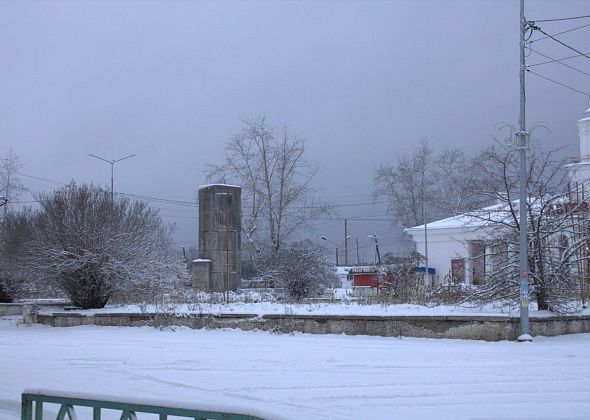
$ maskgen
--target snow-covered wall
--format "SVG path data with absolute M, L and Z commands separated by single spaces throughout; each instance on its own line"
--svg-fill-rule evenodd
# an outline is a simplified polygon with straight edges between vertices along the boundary
M 577 123 L 579 131 L 580 147 L 580 155 L 581 161 L 590 160 L 590 106 L 585 112 L 583 116 Z
M 579 132 L 580 156 L 572 161 L 574 162 L 568 165 L 567 166 L 573 183 L 580 184 L 586 184 L 586 189 L 590 181 L 590 106 L 586 111 L 581 119 L 577 121 Z
M 233 328 L 245 330 L 261 330 L 285 333 L 292 333 L 364 335 L 390 337 L 400 336 L 415 337 L 484 340 L 488 341 L 515 340 L 519 334 L 519 318 L 507 316 L 388 316 L 296 315 L 278 315 L 230 314 L 214 316 L 204 316 L 200 314 L 156 314 L 102 313 L 86 316 L 79 313 L 38 314 L 38 322 L 56 327 L 67 327 L 85 325 L 120 326 L 182 326 L 201 329 Z M 551 317 L 530 318 L 530 328 L 533 335 L 551 336 L 576 333 L 590 332 L 590 316 L 557 316 Z

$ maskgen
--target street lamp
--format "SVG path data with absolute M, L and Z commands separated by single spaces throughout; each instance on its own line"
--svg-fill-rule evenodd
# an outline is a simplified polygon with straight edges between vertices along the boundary
M 135 157 L 135 153 L 122 158 L 114 160 L 110 160 L 93 154 L 89 154 L 89 156 L 99 159 L 108 163 L 111 165 L 111 200 L 112 204 L 114 201 L 114 164 L 123 160 L 130 158 Z
M 326 241 L 329 242 L 335 246 L 336 255 L 335 253 L 336 259 L 336 266 L 339 266 L 339 261 L 338 256 L 339 252 L 338 249 L 338 245 L 334 242 L 328 239 L 327 237 L 323 236 L 322 235 L 321 239 Z

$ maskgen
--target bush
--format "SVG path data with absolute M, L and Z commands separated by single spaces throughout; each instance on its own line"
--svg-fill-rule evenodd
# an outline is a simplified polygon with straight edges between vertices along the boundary
M 31 224 L 31 212 L 27 210 L 19 213 L 9 212 L 4 219 L 0 232 L 0 302 L 11 302 L 15 299 L 20 297 L 31 289 L 30 272 L 26 259 L 28 244 L 33 236 L 33 230 Z
M 42 209 L 30 215 L 30 222 L 34 232 L 27 261 L 40 277 L 48 278 L 69 297 L 74 305 L 87 309 L 103 307 L 116 292 L 124 294 L 136 289 L 145 288 L 147 284 L 160 282 L 169 276 L 171 270 L 182 270 L 180 259 L 172 253 L 169 239 L 170 229 L 164 225 L 157 213 L 142 202 L 133 202 L 121 197 L 111 200 L 110 192 L 94 186 L 72 184 L 51 194 L 42 194 L 38 198 Z
M 282 288 L 289 298 L 299 301 L 304 298 L 320 295 L 326 287 L 334 287 L 338 281 L 334 266 L 328 260 L 323 249 L 309 241 L 293 242 L 281 250 L 273 263 L 266 260 L 266 267 L 261 270 L 265 273 L 265 277 L 273 277 L 275 287 Z

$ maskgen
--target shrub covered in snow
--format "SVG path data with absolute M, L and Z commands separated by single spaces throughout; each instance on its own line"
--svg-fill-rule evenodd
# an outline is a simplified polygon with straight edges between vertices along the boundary
M 27 281 L 29 272 L 25 257 L 27 249 L 27 244 L 33 236 L 33 230 L 30 222 L 31 216 L 30 211 L 25 211 L 18 213 L 10 212 L 5 216 L 0 233 L 0 302 L 11 302 L 15 299 L 21 297 L 26 291 L 30 285 Z
M 263 264 L 265 277 L 271 277 L 274 281 L 274 286 L 284 290 L 287 297 L 298 301 L 304 298 L 320 294 L 327 287 L 332 287 L 336 285 L 338 280 L 333 264 L 329 262 L 324 250 L 308 240 L 306 241 L 294 242 L 279 251 L 274 261 Z
M 38 198 L 42 209 L 26 214 L 32 229 L 32 235 L 27 241 L 26 264 L 37 273 L 36 278 L 47 279 L 70 298 L 72 303 L 83 308 L 102 308 L 114 294 L 127 294 L 139 290 L 149 292 L 176 272 L 182 272 L 183 268 L 180 257 L 172 252 L 170 244 L 170 229 L 163 223 L 155 210 L 151 209 L 143 202 L 132 202 L 125 198 L 118 197 L 113 200 L 109 192 L 94 186 L 71 184 L 61 190 L 48 194 L 42 194 Z

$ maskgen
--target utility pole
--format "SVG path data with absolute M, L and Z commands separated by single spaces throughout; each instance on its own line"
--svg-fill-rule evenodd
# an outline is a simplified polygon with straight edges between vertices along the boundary
M 348 237 L 347 219 L 344 219 L 344 245 L 345 249 L 344 258 L 344 262 L 345 266 L 348 266 L 348 243 L 349 235 Z
M 424 229 L 425 251 L 425 265 L 424 284 L 427 288 L 430 284 L 429 266 L 428 249 L 428 235 L 426 215 L 425 190 L 424 192 L 424 179 L 422 182 L 422 214 L 424 225 Z
M 360 257 L 359 248 L 358 237 L 355 238 L 356 242 L 356 249 L 357 261 L 357 265 L 360 265 Z
M 525 82 L 525 73 L 526 69 L 525 58 L 525 36 L 528 26 L 524 13 L 524 0 L 520 0 L 520 69 L 519 73 L 520 85 L 520 104 L 519 127 L 516 134 L 517 140 L 517 148 L 520 154 L 519 219 L 519 254 L 520 260 L 519 264 L 520 272 L 519 292 L 520 302 L 520 332 L 519 341 L 533 341 L 529 333 L 529 284 L 527 220 L 527 158 L 526 153 L 529 146 L 529 132 L 526 131 L 526 126 L 525 113 L 526 109 Z
M 375 248 L 377 264 L 380 265 L 381 265 L 381 259 L 378 244 L 378 240 L 377 235 L 376 233 L 372 235 L 368 235 L 368 237 L 374 239 L 375 244 Z
M 113 205 L 114 203 L 114 164 L 123 160 L 130 158 L 135 157 L 135 153 L 122 158 L 114 160 L 110 160 L 93 154 L 89 154 L 89 156 L 99 159 L 108 163 L 111 165 L 111 201 Z
M 230 273 L 229 250 L 229 195 L 225 201 L 225 235 L 226 263 L 226 278 L 224 283 L 225 289 L 224 297 L 225 299 L 225 303 L 228 304 L 229 302 L 229 287 Z
M 429 288 L 430 284 L 430 274 L 428 270 L 428 225 L 426 222 L 426 194 L 425 190 L 426 186 L 424 182 L 424 173 L 422 173 L 422 220 L 424 223 L 424 286 Z
M 339 264 L 339 255 L 338 244 L 337 244 L 326 237 L 322 235 L 321 239 L 325 241 L 329 242 L 335 246 L 335 259 L 336 265 L 338 268 Z
M 377 234 L 374 235 L 375 241 L 375 245 L 378 262 L 378 265 L 381 265 L 381 258 L 378 243 Z

